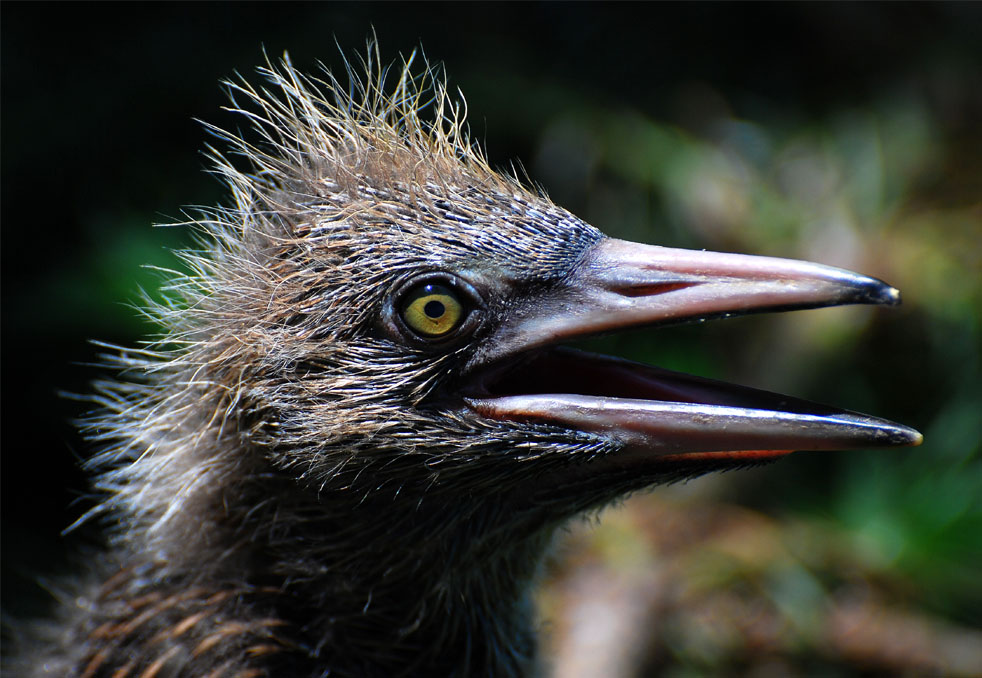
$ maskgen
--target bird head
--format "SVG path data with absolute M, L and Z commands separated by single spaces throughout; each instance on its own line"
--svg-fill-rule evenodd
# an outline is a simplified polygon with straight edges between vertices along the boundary
M 205 244 L 184 256 L 191 271 L 171 284 L 175 302 L 158 307 L 171 349 L 140 363 L 152 376 L 146 390 L 105 399 L 117 415 L 107 436 L 127 440 L 109 455 L 117 463 L 121 450 L 135 459 L 126 471 L 112 471 L 103 484 L 157 526 L 192 508 L 202 495 L 226 507 L 237 479 L 277 479 L 307 512 L 326 506 L 342 518 L 370 508 L 388 535 L 426 515 L 427 539 L 444 529 L 484 536 L 507 526 L 531 533 L 630 492 L 662 482 L 767 460 L 794 450 L 918 444 L 914 430 L 879 419 L 782 396 L 562 347 L 567 340 L 625 329 L 750 313 L 856 303 L 896 305 L 899 293 L 881 281 L 831 267 L 790 260 L 659 247 L 612 239 L 512 177 L 492 170 L 467 135 L 462 112 L 431 68 L 415 78 L 408 63 L 393 73 L 367 62 L 366 77 L 349 70 L 350 85 L 304 78 L 286 61 L 263 69 L 268 88 L 230 82 L 233 109 L 254 125 L 256 142 L 212 128 L 231 150 L 211 150 L 218 172 L 232 189 L 233 203 L 195 220 Z M 240 170 L 231 155 L 243 156 L 248 167 Z

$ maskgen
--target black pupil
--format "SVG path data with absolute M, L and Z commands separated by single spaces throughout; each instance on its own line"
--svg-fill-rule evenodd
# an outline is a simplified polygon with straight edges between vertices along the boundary
M 426 303 L 424 307 L 424 312 L 430 319 L 439 319 L 445 312 L 445 307 L 442 302 L 435 300 L 431 300 Z

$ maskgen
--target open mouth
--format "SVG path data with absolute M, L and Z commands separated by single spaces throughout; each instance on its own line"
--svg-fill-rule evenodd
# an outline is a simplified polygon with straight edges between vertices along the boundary
M 858 303 L 899 304 L 899 292 L 881 281 L 831 267 L 784 259 L 663 248 L 607 239 L 598 244 L 569 285 L 534 307 L 524 310 L 503 326 L 480 359 L 465 395 L 467 404 L 480 415 L 493 419 L 544 423 L 610 437 L 622 445 L 622 459 L 676 456 L 720 457 L 741 460 L 772 457 L 798 450 L 918 445 L 922 438 L 917 431 L 885 420 L 777 394 L 557 346 L 568 339 L 640 325 L 660 324 L 748 313 Z

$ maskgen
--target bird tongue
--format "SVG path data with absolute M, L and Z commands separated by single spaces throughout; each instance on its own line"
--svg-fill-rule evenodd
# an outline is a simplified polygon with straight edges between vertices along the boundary
M 542 422 L 606 435 L 622 443 L 627 450 L 659 455 L 720 453 L 740 456 L 770 456 L 792 450 L 911 445 L 919 444 L 922 436 L 912 429 L 872 417 L 767 392 L 704 379 L 616 359 L 555 347 L 560 341 L 631 327 L 759 312 L 859 303 L 897 305 L 900 293 L 883 282 L 843 270 L 802 261 L 700 251 L 680 250 L 606 239 L 595 245 L 571 280 L 535 304 L 521 307 L 498 329 L 475 359 L 489 367 L 479 373 L 466 401 L 477 413 L 492 419 Z

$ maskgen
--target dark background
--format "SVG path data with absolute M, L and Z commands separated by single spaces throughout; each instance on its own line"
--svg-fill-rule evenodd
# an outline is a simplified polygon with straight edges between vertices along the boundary
M 875 218 L 916 236 L 912 253 L 866 257 L 866 271 L 916 288 L 918 262 L 948 256 L 928 290 L 901 311 L 864 316 L 865 330 L 825 345 L 815 365 L 786 379 L 768 364 L 760 335 L 776 328 L 763 319 L 668 332 L 653 351 L 633 336 L 623 349 L 665 363 L 723 378 L 740 377 L 899 420 L 926 431 L 958 429 L 962 435 L 857 463 L 848 455 L 800 456 L 734 484 L 726 496 L 767 511 L 804 511 L 840 519 L 835 498 L 866 476 L 903 470 L 869 511 L 905 501 L 904 484 L 945 468 L 958 470 L 961 486 L 945 475 L 923 501 L 960 492 L 968 503 L 933 528 L 899 522 L 921 554 L 904 572 L 927 583 L 977 575 L 980 531 L 978 430 L 979 378 L 978 276 L 980 169 L 982 4 L 974 3 L 886 4 L 324 4 L 2 4 L 2 437 L 3 603 L 8 614 L 34 613 L 46 598 L 36 579 L 64 570 L 70 554 L 95 538 L 83 529 L 65 543 L 58 534 L 88 506 L 79 462 L 92 452 L 70 423 L 86 407 L 58 393 L 84 393 L 99 373 L 93 339 L 132 345 L 149 331 L 131 307 L 141 286 L 152 290 L 158 277 L 141 264 L 176 265 L 168 250 L 187 240 L 184 230 L 149 227 L 182 219 L 182 207 L 222 201 L 222 187 L 206 174 L 201 150 L 209 137 L 193 117 L 231 126 L 217 82 L 238 72 L 251 77 L 264 49 L 274 58 L 286 50 L 303 69 L 340 64 L 338 48 L 358 54 L 374 26 L 385 61 L 423 46 L 427 58 L 444 63 L 452 83 L 467 96 L 471 127 L 496 167 L 517 161 L 563 205 L 611 233 L 665 244 L 802 256 L 790 234 L 780 240 L 695 230 L 671 214 L 670 183 L 631 178 L 603 139 L 587 142 L 603 149 L 584 165 L 579 136 L 619 129 L 616 121 L 641 120 L 690 144 L 715 143 L 716 122 L 749 120 L 779 141 L 802 129 L 820 139 L 843 113 L 874 116 L 894 101 L 913 106 L 930 122 L 930 161 Z M 978 582 L 973 590 L 926 589 L 912 601 L 960 623 L 979 625 Z M 903 221 L 902 216 L 927 210 L 941 220 Z M 946 279 L 962 300 L 950 307 Z M 950 237 L 964 244 L 952 254 Z M 641 206 L 625 217 L 625 204 Z

